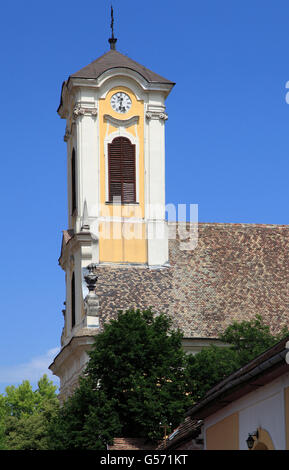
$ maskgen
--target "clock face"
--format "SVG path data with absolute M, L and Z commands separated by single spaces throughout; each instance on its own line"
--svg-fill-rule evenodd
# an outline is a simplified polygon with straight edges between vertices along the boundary
M 111 97 L 111 106 L 113 110 L 119 113 L 126 113 L 130 108 L 132 103 L 130 98 L 126 93 L 122 92 L 118 92 Z

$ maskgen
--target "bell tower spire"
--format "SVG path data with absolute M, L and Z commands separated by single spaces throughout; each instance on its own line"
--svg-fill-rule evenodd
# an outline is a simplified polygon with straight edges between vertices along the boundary
M 58 110 L 60 117 L 66 120 L 65 139 L 67 150 L 68 229 L 64 231 L 59 262 L 65 272 L 66 292 L 65 322 L 61 339 L 61 350 L 51 366 L 52 372 L 60 377 L 60 396 L 67 396 L 77 383 L 79 374 L 88 359 L 86 352 L 94 342 L 93 338 L 102 327 L 107 314 L 102 310 L 101 282 L 97 284 L 99 296 L 95 292 L 97 276 L 102 279 L 102 269 L 112 271 L 120 267 L 124 275 L 134 269 L 163 269 L 169 262 L 167 226 L 165 215 L 165 122 L 167 118 L 165 100 L 175 84 L 115 50 L 114 23 L 114 13 L 111 5 L 111 36 L 109 40 L 111 50 L 83 68 L 69 76 L 62 86 L 61 100 Z M 88 292 L 85 282 L 89 281 Z
M 114 36 L 114 14 L 112 4 L 111 6 L 111 36 L 108 41 L 110 44 L 110 49 L 115 50 L 116 48 L 117 37 L 116 39 Z

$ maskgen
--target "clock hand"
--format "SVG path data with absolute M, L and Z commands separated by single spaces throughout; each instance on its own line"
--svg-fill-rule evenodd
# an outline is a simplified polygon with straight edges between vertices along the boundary
M 121 97 L 118 98 L 119 107 L 119 111 L 121 111 L 122 107 L 122 104 L 123 98 Z

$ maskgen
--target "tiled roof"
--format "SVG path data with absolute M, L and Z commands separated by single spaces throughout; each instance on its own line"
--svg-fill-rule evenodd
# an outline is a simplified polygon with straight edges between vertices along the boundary
M 193 419 L 189 416 L 184 419 L 184 420 L 173 433 L 170 434 L 166 440 L 161 442 L 156 449 L 157 450 L 171 449 L 170 450 L 177 448 L 180 444 L 189 439 L 193 439 L 197 437 L 201 432 L 201 428 L 203 423 L 202 420 Z
M 154 450 L 156 446 L 149 442 L 144 438 L 130 438 L 126 437 L 124 438 L 114 438 L 113 443 L 113 444 L 108 446 L 108 450 L 116 451 L 131 450 L 135 451 L 136 450 Z
M 150 70 L 126 56 L 115 50 L 109 50 L 109 51 L 94 61 L 77 72 L 70 75 L 71 78 L 81 78 L 94 79 L 98 78 L 101 74 L 110 69 L 118 67 L 131 69 L 137 72 L 141 75 L 150 83 L 157 83 L 172 84 L 174 83 Z
M 100 265 L 96 268 L 98 273 L 97 292 L 99 296 L 101 317 L 104 321 L 114 316 L 119 309 L 124 310 L 131 307 L 140 308 L 152 307 L 154 311 L 167 313 L 173 318 L 175 327 L 181 328 L 185 337 L 201 337 L 214 338 L 234 320 L 254 319 L 257 314 L 261 314 L 265 322 L 271 326 L 272 332 L 276 332 L 289 323 L 289 265 L 288 260 L 289 238 L 289 227 L 273 225 L 200 223 L 198 230 L 198 246 L 193 250 L 182 251 L 178 239 L 169 241 L 170 267 L 151 269 L 147 267 Z

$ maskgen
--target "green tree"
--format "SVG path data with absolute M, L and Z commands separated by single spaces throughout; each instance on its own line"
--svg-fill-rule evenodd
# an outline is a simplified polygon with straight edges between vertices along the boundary
M 87 367 L 76 391 L 64 404 L 51 422 L 50 431 L 50 447 L 54 449 L 105 449 L 115 436 L 142 437 L 157 440 L 163 437 L 163 429 L 159 423 L 176 426 L 181 422 L 185 412 L 191 405 L 200 400 L 211 387 L 287 335 L 289 331 L 283 331 L 278 335 L 272 335 L 260 316 L 250 321 L 232 323 L 219 338 L 229 345 L 225 347 L 211 346 L 194 355 L 184 353 L 181 344 L 182 334 L 172 328 L 172 321 L 164 314 L 156 315 L 150 310 L 129 310 L 124 313 L 120 312 L 117 319 L 106 324 L 102 333 L 96 335 Z
M 18 387 L 13 386 L 7 386 L 5 390 L 6 394 L 5 398 L 6 414 L 18 418 L 23 414 L 31 414 L 35 411 L 36 403 L 36 398 L 31 386 L 30 382 L 28 380 L 24 380 Z
M 24 381 L 18 387 L 12 386 L 6 387 L 6 395 L 0 395 L 0 449 L 15 450 L 45 450 L 49 448 L 48 435 L 48 425 L 57 412 L 59 405 L 56 393 L 57 387 L 44 375 L 38 382 L 38 387 L 34 392 L 28 380 Z
M 0 450 L 4 450 L 5 448 L 5 423 L 6 411 L 5 400 L 3 396 L 4 395 L 0 395 Z
M 99 438 L 98 446 L 105 446 L 116 435 L 146 437 L 152 439 L 160 439 L 164 433 L 159 423 L 171 423 L 173 427 L 178 424 L 190 402 L 189 400 L 185 370 L 186 357 L 181 344 L 182 334 L 172 329 L 172 321 L 164 314 L 155 316 L 150 309 L 142 311 L 132 309 L 125 312 L 120 312 L 117 319 L 106 324 L 103 332 L 96 336 L 85 375 L 76 392 L 65 404 L 55 425 L 53 440 L 59 448 L 82 448 L 91 449 L 95 448 L 95 439 Z M 107 406 L 113 421 L 108 423 L 109 431 L 104 437 L 103 411 L 101 407 Z
M 283 329 L 278 335 L 273 335 L 270 331 L 269 326 L 265 324 L 260 315 L 258 315 L 252 320 L 239 322 L 235 321 L 230 325 L 226 329 L 220 336 L 220 340 L 231 346 L 227 347 L 221 347 L 211 346 L 203 349 L 197 354 L 188 357 L 188 366 L 186 371 L 191 390 L 191 396 L 194 403 L 200 400 L 210 388 L 275 344 L 289 334 L 289 330 Z
M 235 321 L 220 335 L 220 339 L 225 342 L 231 344 L 232 350 L 237 351 L 240 364 L 240 367 L 248 362 L 278 342 L 283 338 L 289 334 L 289 330 L 287 328 L 283 328 L 279 333 L 275 335 L 271 333 L 270 326 L 264 323 L 264 321 L 260 315 L 258 315 L 252 320 L 239 322 Z
M 230 348 L 217 347 L 213 345 L 204 348 L 195 355 L 188 356 L 188 362 L 186 371 L 187 375 L 187 378 L 191 394 L 192 403 L 198 402 L 211 387 L 222 380 L 240 367 L 240 363 L 237 352 Z
M 113 400 L 106 396 L 104 392 L 98 388 L 94 389 L 93 385 L 88 377 L 80 380 L 80 385 L 75 392 L 61 407 L 58 413 L 50 423 L 50 449 L 55 450 L 105 450 L 107 444 L 112 442 L 114 436 L 121 432 L 121 426 L 116 409 L 117 403 Z

